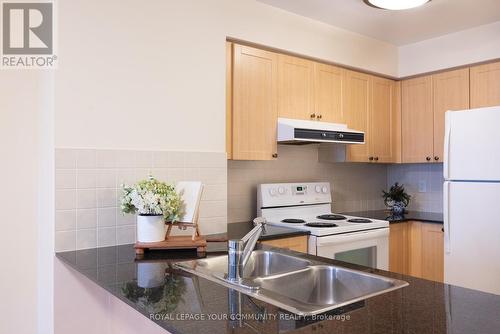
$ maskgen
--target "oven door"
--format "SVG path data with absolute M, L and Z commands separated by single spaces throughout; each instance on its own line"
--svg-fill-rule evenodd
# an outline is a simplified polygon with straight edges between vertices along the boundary
M 383 228 L 372 230 L 364 231 L 334 235 L 320 237 L 316 237 L 316 255 L 328 258 L 340 260 L 342 261 L 385 270 L 388 270 L 389 258 L 389 228 Z

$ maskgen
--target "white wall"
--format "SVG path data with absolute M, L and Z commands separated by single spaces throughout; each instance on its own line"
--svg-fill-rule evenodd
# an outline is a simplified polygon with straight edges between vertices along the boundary
M 225 120 L 225 36 L 237 38 L 391 75 L 397 75 L 397 50 L 394 46 L 336 28 L 250 0 L 125 1 L 119 0 L 97 1 L 59 1 L 59 68 L 56 75 L 56 147 L 147 149 L 158 149 L 224 152 Z
M 481 26 L 412 44 L 406 45 L 399 48 L 399 76 L 403 77 L 463 65 L 485 61 L 500 58 L 500 21 L 494 23 Z
M 38 212 L 39 188 L 38 180 L 40 164 L 40 126 L 43 103 L 40 94 L 43 84 L 41 72 L 28 70 L 3 70 L 0 74 L 0 144 L 2 188 L 0 195 L 3 211 L 1 222 L 2 228 L 2 241 L 0 245 L 0 255 L 3 269 L 0 278 L 2 301 L 0 305 L 0 333 L 35 333 L 37 326 L 37 287 L 39 275 L 37 271 L 38 257 L 38 231 L 40 223 Z M 51 271 L 50 265 L 46 270 Z

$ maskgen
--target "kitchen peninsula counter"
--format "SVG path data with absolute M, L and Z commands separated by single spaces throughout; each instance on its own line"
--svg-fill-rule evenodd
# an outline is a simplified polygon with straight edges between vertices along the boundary
M 189 251 L 147 253 L 141 260 L 136 260 L 133 245 L 118 246 L 56 253 L 57 258 L 63 262 L 65 267 L 91 281 L 111 294 L 111 298 L 117 298 L 159 326 L 170 333 L 297 333 L 328 333 L 332 332 L 353 333 L 497 333 L 500 326 L 500 296 L 360 266 L 280 249 L 281 252 L 378 274 L 407 281 L 409 286 L 353 304 L 315 318 L 300 318 L 267 303 L 242 295 L 242 312 L 239 319 L 230 318 L 229 293 L 234 290 L 174 268 L 172 264 L 177 261 L 195 259 L 197 253 Z M 221 243 L 208 243 L 207 256 L 223 255 Z M 161 275 L 158 282 L 144 276 L 156 270 Z M 144 288 L 145 284 L 151 284 L 151 288 Z M 269 249 L 265 244 L 258 248 Z

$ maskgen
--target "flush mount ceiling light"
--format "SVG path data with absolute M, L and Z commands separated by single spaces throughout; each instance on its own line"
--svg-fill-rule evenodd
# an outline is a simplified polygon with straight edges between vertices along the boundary
M 432 0 L 362 0 L 367 4 L 373 7 L 390 10 L 401 10 L 413 8 L 421 6 Z

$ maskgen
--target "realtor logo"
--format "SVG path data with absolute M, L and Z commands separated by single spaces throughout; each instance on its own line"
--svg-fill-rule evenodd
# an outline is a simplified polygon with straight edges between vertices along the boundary
M 54 14 L 52 2 L 18 2 L 4 1 L 2 4 L 2 60 L 1 64 L 3 68 L 53 68 L 57 58 L 54 54 Z

